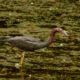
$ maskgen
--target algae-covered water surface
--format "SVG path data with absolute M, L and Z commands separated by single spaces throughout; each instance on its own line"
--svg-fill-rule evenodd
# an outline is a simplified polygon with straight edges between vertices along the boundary
M 0 39 L 0 80 L 80 80 L 80 38 L 80 29 L 79 25 L 80 17 L 80 2 L 79 0 L 73 1 L 75 0 L 64 0 L 66 1 L 60 0 L 10 0 L 12 1 L 8 0 L 4 1 L 5 0 L 1 0 L 0 3 L 0 37 L 6 36 L 4 37 L 13 36 L 32 36 L 36 38 L 38 38 L 42 41 L 48 41 L 48 38 L 49 40 L 51 30 L 56 27 L 63 27 L 71 37 L 72 38 L 68 38 L 63 35 L 59 33 L 55 35 L 55 38 L 54 43 L 49 46 L 49 47 L 33 51 L 26 51 L 26 53 L 22 69 L 16 68 L 15 65 L 19 63 L 22 51 L 16 48 L 13 49 L 15 50 L 11 50 L 11 45 L 4 41 L 1 41 Z

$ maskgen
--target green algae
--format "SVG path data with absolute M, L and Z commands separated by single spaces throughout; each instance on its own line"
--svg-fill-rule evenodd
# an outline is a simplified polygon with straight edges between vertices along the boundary
M 59 26 L 57 27 L 63 26 L 68 32 L 72 38 L 73 39 L 69 39 L 60 34 L 56 34 L 54 43 L 47 48 L 42 49 L 31 52 L 27 51 L 26 52 L 25 60 L 24 60 L 22 72 L 21 73 L 19 68 L 18 70 L 15 66 L 16 63 L 19 63 L 20 57 L 22 53 L 22 52 L 15 48 L 14 49 L 19 51 L 17 53 L 11 50 L 9 45 L 6 43 L 0 41 L 0 79 L 5 80 L 24 80 L 24 78 L 28 80 L 70 80 L 80 80 L 80 39 L 79 40 L 80 34 L 79 22 L 80 20 L 80 1 L 68 0 L 62 1 L 64 0 L 53 0 L 55 1 L 49 0 L 39 0 L 35 1 L 29 0 L 31 1 L 19 0 L 10 0 L 12 1 L 6 0 L 7 1 L 1 0 L 0 3 L 0 10 L 1 8 L 0 17 L 0 25 L 1 29 L 0 27 L 0 36 L 32 36 L 38 38 L 42 41 L 47 41 L 49 38 L 50 32 L 54 27 Z

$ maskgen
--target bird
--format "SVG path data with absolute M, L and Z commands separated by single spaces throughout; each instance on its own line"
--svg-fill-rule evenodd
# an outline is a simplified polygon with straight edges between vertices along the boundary
M 55 28 L 53 28 L 50 34 L 50 36 L 49 40 L 44 42 L 37 38 L 36 38 L 29 36 L 22 36 L 8 37 L 0 37 L 0 40 L 2 40 L 6 41 L 14 47 L 21 49 L 23 52 L 21 55 L 22 55 L 20 61 L 19 65 L 21 66 L 19 67 L 22 67 L 24 59 L 26 53 L 24 52 L 28 51 L 32 51 L 46 47 L 47 47 L 53 43 L 54 42 L 54 38 L 56 33 L 61 33 L 65 35 L 63 36 L 69 37 L 69 36 L 66 31 L 59 27 Z

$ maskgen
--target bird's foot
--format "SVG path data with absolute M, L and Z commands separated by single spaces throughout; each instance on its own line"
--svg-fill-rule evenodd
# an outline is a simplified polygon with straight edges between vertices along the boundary
M 23 66 L 19 64 L 21 63 L 16 63 L 15 66 L 17 69 L 23 68 L 21 67 Z
M 17 69 L 20 69 L 20 64 L 18 63 L 16 63 L 15 66 Z

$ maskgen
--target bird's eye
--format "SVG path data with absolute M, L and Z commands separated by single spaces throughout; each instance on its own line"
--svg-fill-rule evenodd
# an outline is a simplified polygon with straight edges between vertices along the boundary
M 60 32 L 63 30 L 60 28 L 58 28 L 57 31 Z
M 62 31 L 61 27 L 59 30 Z

